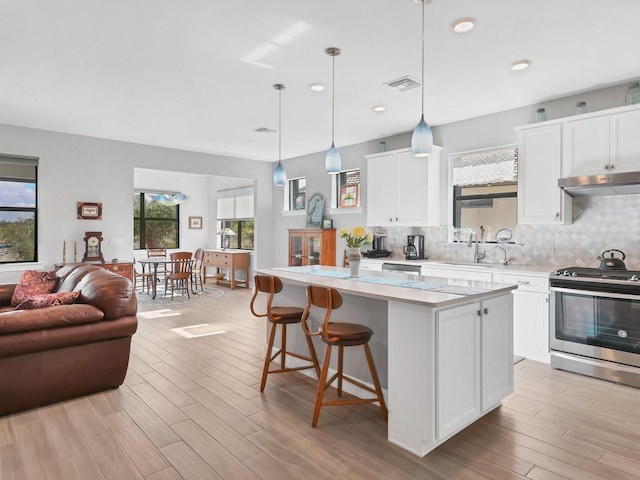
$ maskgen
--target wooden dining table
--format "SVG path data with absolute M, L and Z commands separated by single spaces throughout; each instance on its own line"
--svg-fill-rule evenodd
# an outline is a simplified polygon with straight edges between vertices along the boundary
M 172 263 L 171 259 L 159 257 L 153 257 L 149 258 L 137 259 L 136 261 L 142 265 L 142 270 L 144 274 L 148 264 L 151 272 L 151 268 L 153 272 L 152 291 L 152 299 L 155 299 L 157 294 L 158 269 L 159 265 L 169 265 Z M 191 280 L 191 289 L 193 293 L 196 293 L 192 280 Z M 192 270 L 196 259 L 192 259 L 191 264 L 191 268 Z M 165 273 L 169 274 L 169 270 Z

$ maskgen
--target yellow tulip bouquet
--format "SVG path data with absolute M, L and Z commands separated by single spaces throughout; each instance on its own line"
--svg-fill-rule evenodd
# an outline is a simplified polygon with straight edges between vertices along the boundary
M 348 227 L 343 227 L 338 230 L 338 235 L 346 240 L 347 246 L 351 248 L 356 248 L 360 247 L 365 244 L 371 244 L 373 240 L 373 232 L 369 231 L 369 230 L 362 226 L 357 226 L 352 229 Z

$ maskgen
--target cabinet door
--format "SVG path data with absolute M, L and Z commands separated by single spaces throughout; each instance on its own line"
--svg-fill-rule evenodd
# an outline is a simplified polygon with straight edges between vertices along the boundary
M 595 175 L 609 172 L 609 115 L 579 120 L 570 120 L 565 123 L 563 134 L 564 142 L 562 175 L 566 177 Z
M 289 266 L 299 266 L 303 265 L 303 258 L 305 242 L 305 235 L 302 233 L 297 233 L 289 232 Z
M 518 134 L 519 159 L 518 164 L 518 224 L 527 225 L 537 225 L 568 224 L 572 222 L 572 203 L 570 198 L 558 187 L 557 183 L 561 173 L 561 124 L 554 124 L 520 130 Z
M 514 349 L 514 354 L 530 359 L 550 364 L 549 343 L 549 293 L 523 291 L 519 289 L 514 292 L 514 323 L 513 327 Z
M 396 225 L 397 220 L 398 198 L 397 190 L 396 186 L 398 181 L 398 172 L 395 166 L 395 154 L 391 154 L 368 158 L 367 163 L 367 222 L 369 225 L 384 226 Z
M 481 339 L 482 361 L 482 411 L 492 408 L 499 404 L 503 398 L 513 392 L 513 328 L 512 323 L 513 303 L 512 296 L 510 294 L 482 301 Z
M 635 110 L 612 115 L 610 119 L 610 173 L 618 173 L 634 171 L 640 171 L 640 110 Z
M 404 151 L 396 155 L 396 166 L 398 177 L 397 183 L 398 199 L 398 213 L 397 226 L 425 226 L 428 224 L 427 185 L 427 170 L 428 162 L 432 160 L 431 157 L 423 158 L 415 157 L 411 151 Z
M 436 317 L 437 354 L 436 365 L 437 425 L 437 438 L 443 439 L 467 424 L 480 414 L 480 374 L 479 329 L 480 319 L 478 302 L 437 312 Z
M 305 237 L 305 250 L 306 254 L 303 260 L 303 265 L 320 265 L 320 259 L 322 244 L 322 237 L 321 233 L 307 233 Z

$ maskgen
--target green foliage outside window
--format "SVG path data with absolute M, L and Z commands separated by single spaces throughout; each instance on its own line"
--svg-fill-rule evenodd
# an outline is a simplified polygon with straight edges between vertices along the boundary
M 133 200 L 134 226 L 134 249 L 157 248 L 168 248 L 170 249 L 179 247 L 179 205 L 165 205 L 155 201 L 149 197 L 145 196 L 144 192 L 135 192 Z

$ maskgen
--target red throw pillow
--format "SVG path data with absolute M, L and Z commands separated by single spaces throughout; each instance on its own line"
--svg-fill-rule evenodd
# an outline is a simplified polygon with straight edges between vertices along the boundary
M 36 295 L 51 293 L 55 285 L 57 278 L 56 271 L 44 271 L 26 270 L 23 274 L 20 280 L 16 286 L 12 297 L 11 304 L 14 307 L 26 300 Z
M 64 305 L 75 303 L 82 291 L 73 291 L 71 292 L 66 292 L 42 294 L 36 295 L 23 301 L 14 308 L 18 309 L 34 309 L 43 308 L 51 306 Z

